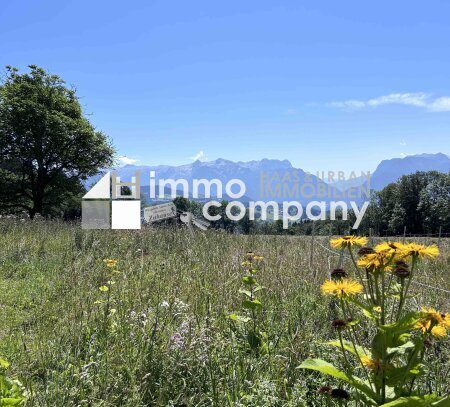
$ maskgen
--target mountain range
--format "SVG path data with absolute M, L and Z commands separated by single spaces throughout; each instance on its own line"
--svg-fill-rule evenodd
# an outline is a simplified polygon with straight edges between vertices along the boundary
M 288 160 L 265 159 L 246 162 L 235 162 L 221 158 L 216 160 L 206 162 L 196 161 L 187 165 L 176 166 L 160 165 L 156 166 L 136 165 L 127 165 L 115 169 L 122 180 L 126 181 L 130 180 L 137 170 L 141 170 L 141 186 L 143 195 L 148 197 L 150 180 L 150 171 L 155 171 L 156 186 L 159 179 L 186 179 L 191 189 L 188 196 L 192 197 L 192 183 L 193 179 L 221 180 L 225 189 L 225 183 L 234 178 L 242 180 L 246 186 L 245 195 L 239 200 L 243 201 L 254 200 L 275 201 L 280 202 L 284 200 L 296 200 L 302 203 L 314 200 L 323 200 L 328 202 L 332 200 L 360 200 L 354 194 L 358 191 L 362 193 L 368 189 L 367 176 L 355 176 L 350 179 L 338 181 L 327 181 L 327 174 L 310 174 L 300 168 L 294 168 Z M 390 183 L 397 181 L 402 175 L 406 175 L 419 171 L 429 171 L 450 172 L 450 157 L 442 153 L 436 154 L 421 154 L 381 161 L 374 172 L 370 176 L 370 189 L 380 190 Z M 87 185 L 92 185 L 98 177 L 88 180 Z M 215 196 L 217 191 L 213 188 L 211 196 Z M 232 199 L 224 193 L 223 199 Z M 202 199 L 202 190 L 198 199 Z

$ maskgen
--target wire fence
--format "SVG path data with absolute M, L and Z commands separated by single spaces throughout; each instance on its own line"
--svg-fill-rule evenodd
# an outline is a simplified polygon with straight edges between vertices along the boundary
M 350 256 L 346 255 L 342 249 L 340 252 L 331 249 L 321 244 L 318 240 L 315 244 L 316 244 L 326 251 L 332 254 L 332 255 L 339 256 L 340 260 L 340 264 L 341 263 L 343 258 L 345 258 L 349 260 L 352 260 Z M 422 283 L 414 281 L 410 283 L 417 285 L 432 289 L 450 294 L 450 290 L 445 289 L 440 287 L 437 287 Z

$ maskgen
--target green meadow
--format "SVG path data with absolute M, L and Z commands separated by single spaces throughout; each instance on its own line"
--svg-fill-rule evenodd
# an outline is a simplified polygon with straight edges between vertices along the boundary
M 327 237 L 314 237 L 311 263 L 311 237 L 291 236 L 235 235 L 214 231 L 190 233 L 180 228 L 147 228 L 140 231 L 85 231 L 77 224 L 46 221 L 20 221 L 0 220 L 0 356 L 10 364 L 6 375 L 21 382 L 26 393 L 26 406 L 180 406 L 315 406 L 340 405 L 318 393 L 322 386 L 344 386 L 338 380 L 298 367 L 305 359 L 319 357 L 338 364 L 339 352 L 323 343 L 337 337 L 330 323 L 338 314 L 336 302 L 320 293 L 320 286 L 338 264 L 339 256 L 330 248 Z M 416 268 L 417 284 L 412 285 L 413 296 L 407 299 L 407 308 L 417 311 L 423 305 L 450 312 L 450 262 L 450 241 L 442 238 L 438 260 L 421 262 Z M 242 263 L 248 250 L 264 257 L 255 276 L 262 287 L 257 293 L 261 306 L 255 321 L 264 333 L 265 351 L 255 351 L 249 344 L 238 321 L 229 318 L 230 314 L 242 314 Z M 425 372 L 415 384 L 424 393 L 446 394 L 450 388 L 450 345 L 448 339 L 432 339 L 428 345 Z M 108 267 L 104 259 L 118 260 L 116 267 Z M 344 256 L 343 267 L 351 270 L 349 260 Z M 363 331 L 368 328 L 363 319 L 357 329 Z M 432 239 L 418 238 L 417 242 L 432 243 Z M 363 405 L 350 401 L 348 405 Z

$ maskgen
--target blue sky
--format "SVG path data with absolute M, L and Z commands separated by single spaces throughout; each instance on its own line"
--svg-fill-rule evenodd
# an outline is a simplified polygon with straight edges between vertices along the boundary
M 95 126 L 111 137 L 123 161 L 150 164 L 184 164 L 196 158 L 205 159 L 227 158 L 235 161 L 268 158 L 288 159 L 296 166 L 311 171 L 346 170 L 373 170 L 381 159 L 417 153 L 450 152 L 450 23 L 450 2 L 446 1 L 342 1 L 127 1 L 17 1 L 3 2 L 0 13 L 0 66 L 10 65 L 25 69 L 28 64 L 40 65 L 76 86 L 81 101 Z

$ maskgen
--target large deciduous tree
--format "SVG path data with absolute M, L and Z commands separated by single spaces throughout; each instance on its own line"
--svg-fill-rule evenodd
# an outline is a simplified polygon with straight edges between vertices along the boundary
M 34 65 L 30 65 L 28 73 L 20 74 L 16 68 L 7 67 L 5 77 L 0 84 L 0 209 L 17 209 L 26 210 L 32 218 L 38 213 L 45 215 L 64 208 L 67 202 L 83 191 L 82 181 L 88 177 L 97 173 L 100 168 L 111 165 L 114 150 L 109 139 L 101 132 L 96 130 L 86 117 L 74 89 L 68 88 L 60 77 L 53 75 Z

